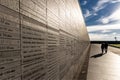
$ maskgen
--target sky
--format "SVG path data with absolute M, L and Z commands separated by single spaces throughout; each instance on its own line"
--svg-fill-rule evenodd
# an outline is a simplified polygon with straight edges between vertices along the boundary
M 118 42 L 119 40 L 120 42 L 120 0 L 79 0 L 83 15 L 83 17 L 84 17 L 87 28 L 89 35 L 91 41 L 115 41 L 115 36 Z

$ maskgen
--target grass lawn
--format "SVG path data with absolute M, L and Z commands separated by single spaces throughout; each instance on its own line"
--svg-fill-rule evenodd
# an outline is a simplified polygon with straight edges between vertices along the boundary
M 114 47 L 120 48 L 120 44 L 109 44 Z

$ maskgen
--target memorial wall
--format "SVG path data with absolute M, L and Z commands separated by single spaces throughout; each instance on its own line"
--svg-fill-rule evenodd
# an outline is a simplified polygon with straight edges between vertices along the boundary
M 87 56 L 89 48 L 89 39 L 82 14 L 78 3 L 78 0 L 0 0 L 0 80 L 73 80 L 74 77 L 79 69 L 81 68 L 84 61 L 85 56 Z

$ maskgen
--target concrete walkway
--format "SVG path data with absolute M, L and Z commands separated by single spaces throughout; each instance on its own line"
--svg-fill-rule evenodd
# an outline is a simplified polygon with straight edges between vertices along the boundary
M 109 47 L 108 53 L 103 55 L 101 53 L 100 45 L 95 45 L 95 44 L 91 46 L 91 50 L 89 62 L 88 71 L 87 80 L 120 80 L 120 49 L 116 49 L 116 48 Z

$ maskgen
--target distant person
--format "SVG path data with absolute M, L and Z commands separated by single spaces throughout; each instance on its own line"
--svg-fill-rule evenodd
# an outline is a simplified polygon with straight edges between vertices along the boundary
M 102 43 L 101 45 L 102 55 L 104 52 L 107 53 L 108 47 L 108 43 L 106 42 L 107 43 Z
M 105 46 L 105 53 L 107 53 L 108 47 L 108 43 L 106 41 Z
M 102 43 L 101 46 L 102 54 L 103 54 L 105 47 L 105 43 Z

